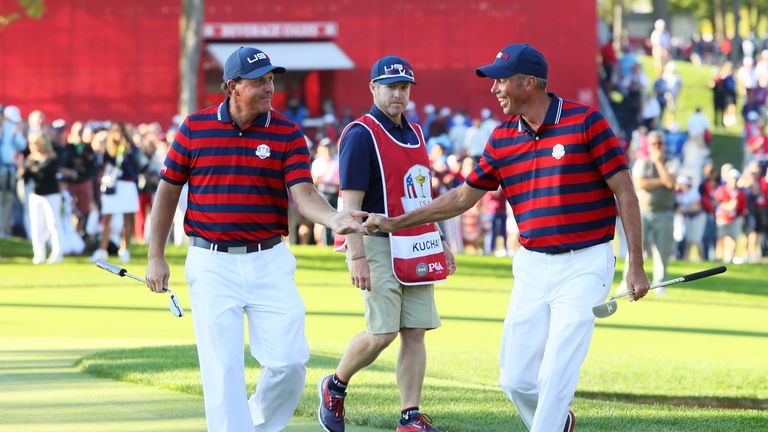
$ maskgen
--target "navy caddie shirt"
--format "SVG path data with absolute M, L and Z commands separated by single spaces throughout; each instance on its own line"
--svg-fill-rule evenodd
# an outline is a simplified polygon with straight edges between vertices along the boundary
M 362 210 L 375 213 L 384 213 L 384 194 L 379 163 L 372 136 L 366 127 L 359 124 L 352 124 L 342 138 L 339 156 L 340 186 L 342 190 L 349 189 L 366 191 L 362 205 Z M 393 122 L 374 104 L 369 112 L 395 140 L 412 145 L 419 143 L 418 134 L 412 129 L 405 116 L 401 114 L 402 127 Z

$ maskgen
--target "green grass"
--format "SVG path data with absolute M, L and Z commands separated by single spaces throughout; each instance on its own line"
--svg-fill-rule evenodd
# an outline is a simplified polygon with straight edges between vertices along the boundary
M 768 430 L 768 371 L 765 360 L 768 356 L 768 289 L 764 286 L 768 271 L 765 265 L 731 266 L 724 275 L 669 288 L 665 296 L 652 296 L 637 303 L 620 302 L 616 315 L 598 321 L 589 356 L 584 364 L 574 406 L 580 431 L 690 431 L 713 430 L 743 431 Z M 113 277 L 81 258 L 68 258 L 59 266 L 31 266 L 28 243 L 0 241 L 0 337 L 35 339 L 81 339 L 82 343 L 109 340 L 104 352 L 88 353 L 79 363 L 80 370 L 99 376 L 173 390 L 198 397 L 201 393 L 190 316 L 178 320 L 167 311 L 165 299 L 148 292 L 137 282 Z M 427 334 L 429 360 L 422 407 L 436 420 L 436 425 L 452 431 L 525 431 L 513 407 L 497 387 L 498 366 L 497 361 L 501 328 L 511 287 L 511 260 L 488 257 L 459 256 L 459 273 L 435 290 L 444 327 Z M 311 247 L 292 247 L 298 259 L 297 281 L 307 308 L 307 334 L 312 352 L 306 388 L 297 412 L 297 422 L 311 423 L 316 407 L 315 380 L 333 370 L 352 336 L 363 329 L 362 304 L 358 291 L 350 285 L 341 256 Z M 396 342 L 371 366 L 354 377 L 346 405 L 352 432 L 359 424 L 391 430 L 399 405 L 395 382 Z M 188 297 L 183 274 L 183 249 L 169 248 L 173 287 L 188 308 Z M 706 265 L 678 262 L 671 265 L 671 277 L 703 269 Z M 140 275 L 145 265 L 143 248 L 135 248 L 129 270 Z M 255 361 L 248 359 L 249 390 L 253 389 L 259 370 Z M 110 350 L 121 345 L 129 349 Z

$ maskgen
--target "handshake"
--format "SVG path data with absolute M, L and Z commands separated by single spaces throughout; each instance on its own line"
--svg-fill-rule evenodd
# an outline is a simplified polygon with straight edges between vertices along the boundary
M 339 234 L 362 233 L 362 234 L 373 235 L 378 232 L 392 232 L 401 229 L 394 220 L 379 214 L 365 212 L 358 210 L 343 210 L 335 214 L 327 226 Z M 366 218 L 362 224 L 358 222 L 358 218 Z
M 396 226 L 395 222 L 391 219 L 379 214 L 372 213 L 368 215 L 366 221 L 362 225 L 366 230 L 367 235 L 373 235 L 378 232 L 387 232 L 387 233 L 396 231 L 400 228 Z

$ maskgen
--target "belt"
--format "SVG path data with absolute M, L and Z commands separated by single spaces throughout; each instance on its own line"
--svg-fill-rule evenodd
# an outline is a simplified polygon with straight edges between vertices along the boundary
M 605 243 L 600 243 L 592 245 L 591 245 L 580 248 L 574 249 L 570 249 L 553 251 L 541 252 L 547 255 L 556 255 L 569 254 L 574 255 L 572 254 L 577 253 L 589 248 L 600 245 Z
M 253 243 L 243 246 L 225 246 L 216 244 L 199 237 L 191 236 L 190 239 L 190 245 L 215 251 L 233 254 L 244 254 L 263 251 L 270 249 L 283 242 L 282 236 L 277 235 L 263 240 L 259 242 Z
M 544 254 L 549 255 L 559 255 L 568 253 L 572 254 L 575 252 L 579 251 L 581 249 L 569 249 L 565 250 L 553 251 L 548 252 L 544 252 Z

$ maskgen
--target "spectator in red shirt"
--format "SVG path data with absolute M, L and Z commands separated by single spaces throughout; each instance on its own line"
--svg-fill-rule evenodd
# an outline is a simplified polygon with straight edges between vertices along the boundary
M 701 196 L 701 204 L 707 218 L 702 243 L 702 257 L 704 260 L 711 261 L 715 259 L 715 251 L 717 240 L 717 226 L 715 220 L 716 203 L 714 200 L 714 192 L 719 185 L 719 181 L 717 177 L 717 173 L 712 162 L 707 162 L 703 168 L 703 179 L 699 187 L 699 191 Z
M 735 168 L 728 171 L 724 177 L 725 183 L 721 185 L 715 190 L 714 198 L 717 205 L 715 215 L 717 225 L 718 239 L 722 239 L 722 257 L 724 262 L 729 263 L 739 263 L 734 261 L 737 242 L 739 237 L 742 233 L 742 229 L 747 208 L 746 193 L 736 185 L 741 173 Z

